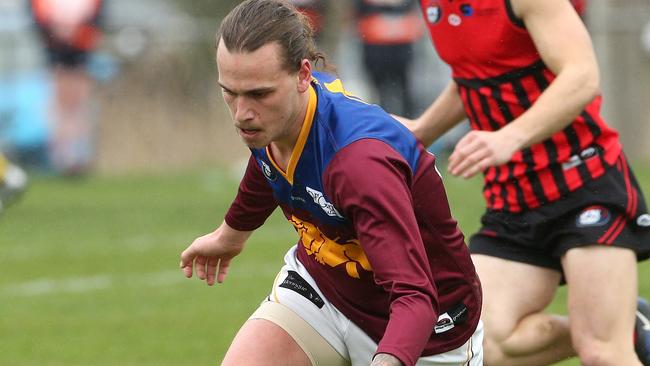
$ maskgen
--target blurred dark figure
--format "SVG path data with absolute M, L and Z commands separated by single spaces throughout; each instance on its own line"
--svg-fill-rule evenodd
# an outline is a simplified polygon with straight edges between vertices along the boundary
M 54 87 L 51 115 L 53 124 L 53 134 L 50 147 L 50 160 L 54 169 L 65 175 L 80 175 L 88 172 L 94 153 L 94 144 L 95 120 L 92 101 L 92 92 L 94 81 L 87 71 L 87 65 L 92 52 L 98 47 L 102 34 L 101 26 L 104 7 L 104 0 L 30 0 L 29 3 L 32 16 L 39 31 L 44 44 L 48 62 L 52 70 Z
M 27 183 L 27 175 L 20 167 L 7 160 L 4 154 L 0 153 L 0 215 L 6 206 L 16 200 L 17 197 L 26 189 Z
M 324 27 L 324 19 L 326 7 L 326 0 L 291 0 L 291 3 L 303 14 L 308 18 L 311 25 L 314 31 L 314 35 L 317 42 L 319 41 L 322 36 L 322 32 Z
M 414 110 L 414 104 L 410 87 L 409 70 L 413 57 L 413 45 L 425 32 L 415 0 L 356 0 L 357 28 L 359 37 L 362 43 L 363 59 L 364 65 L 378 94 L 380 105 L 389 113 L 412 116 Z

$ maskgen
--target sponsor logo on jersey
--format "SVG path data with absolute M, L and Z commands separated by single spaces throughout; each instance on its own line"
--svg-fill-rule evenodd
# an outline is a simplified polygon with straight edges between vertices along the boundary
M 568 170 L 582 164 L 582 159 L 577 155 L 572 155 L 566 162 L 562 163 L 562 166 L 563 170 Z
M 320 309 L 324 306 L 324 301 L 309 283 L 304 279 L 295 271 L 289 270 L 286 277 L 279 287 L 288 289 L 293 291 L 299 294 L 305 298 L 310 301 Z
M 300 201 L 298 202 L 306 203 L 306 201 L 303 197 L 297 196 L 293 196 L 292 194 L 291 199 L 293 201 Z
M 334 217 L 343 218 L 335 208 L 334 205 L 327 201 L 324 196 L 322 192 L 316 190 L 309 187 L 305 187 L 307 192 L 311 196 L 315 203 L 319 205 L 328 216 Z
M 646 214 L 648 213 L 638 216 L 636 222 L 638 226 L 645 227 L 649 227 L 650 225 L 650 214 Z
M 455 26 L 459 26 L 462 22 L 462 21 L 461 17 L 457 14 L 450 14 L 448 18 L 448 21 L 450 25 Z
M 579 227 L 585 227 L 602 226 L 610 221 L 611 217 L 609 210 L 602 206 L 591 206 L 584 209 L 578 216 L 575 224 Z
M 595 147 L 589 147 L 580 152 L 580 157 L 584 160 L 586 160 L 596 155 L 597 153 L 597 151 Z
M 470 4 L 461 4 L 460 7 L 461 14 L 464 16 L 470 16 L 474 14 L 474 10 L 471 6 Z
M 443 333 L 450 330 L 454 328 L 456 324 L 461 324 L 465 322 L 467 313 L 467 308 L 462 302 L 448 311 L 440 315 L 436 324 L 433 331 L 437 334 Z
M 442 11 L 440 7 L 434 1 L 434 3 L 426 8 L 426 17 L 428 22 L 432 24 L 433 24 L 437 23 L 440 19 L 442 14 Z
M 579 154 L 573 155 L 565 162 L 562 165 L 563 170 L 567 170 L 575 167 L 581 164 L 585 161 L 598 155 L 598 150 L 594 147 L 587 147 L 586 149 L 582 150 Z
M 448 331 L 455 327 L 455 325 L 451 317 L 448 313 L 444 313 L 439 316 L 436 324 L 434 328 L 435 333 L 438 334 Z
M 271 181 L 275 181 L 277 179 L 277 175 L 275 171 L 265 162 L 261 160 L 260 161 L 262 166 L 262 170 L 264 175 L 267 179 Z

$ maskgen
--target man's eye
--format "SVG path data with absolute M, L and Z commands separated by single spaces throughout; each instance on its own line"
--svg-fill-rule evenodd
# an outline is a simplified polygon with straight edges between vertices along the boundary
M 262 98 L 270 94 L 270 92 L 268 91 L 260 91 L 258 92 L 251 92 L 250 95 L 251 97 L 256 98 Z

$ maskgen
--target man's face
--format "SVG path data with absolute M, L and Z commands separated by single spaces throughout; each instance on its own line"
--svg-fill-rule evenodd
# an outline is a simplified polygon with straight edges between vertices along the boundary
M 277 43 L 269 43 L 252 52 L 230 52 L 220 40 L 217 50 L 217 63 L 219 75 L 219 84 L 222 88 L 224 100 L 228 106 L 238 133 L 249 148 L 262 148 L 273 142 L 293 142 L 292 138 L 299 133 L 302 121 L 300 97 L 307 89 L 310 81 L 305 81 L 303 69 L 292 74 L 282 67 L 281 48 Z

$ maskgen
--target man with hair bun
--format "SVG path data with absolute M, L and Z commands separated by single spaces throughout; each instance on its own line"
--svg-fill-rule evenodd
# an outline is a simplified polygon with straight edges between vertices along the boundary
M 252 153 L 237 195 L 218 229 L 196 239 L 181 255 L 181 269 L 188 278 L 195 274 L 209 285 L 223 282 L 234 257 L 240 253 L 252 232 L 279 206 L 299 237 L 298 243 L 287 252 L 284 263 L 267 297 L 239 331 L 224 358 L 223 365 L 408 365 L 482 365 L 481 287 L 463 237 L 451 215 L 441 178 L 435 167 L 435 160 L 405 127 L 376 105 L 371 105 L 348 93 L 338 78 L 313 69 L 316 62 L 324 62 L 324 56 L 315 49 L 312 33 L 305 17 L 285 0 L 250 0 L 241 3 L 223 19 L 216 38 L 216 58 L 221 89 L 237 132 Z

